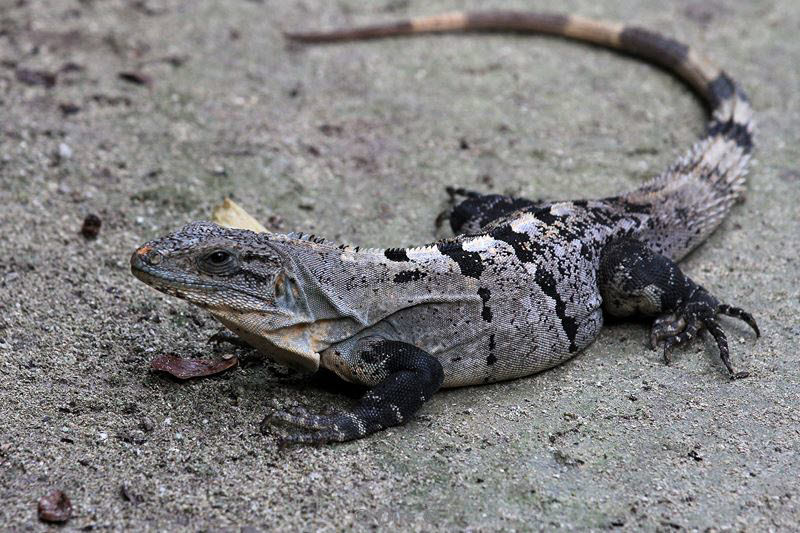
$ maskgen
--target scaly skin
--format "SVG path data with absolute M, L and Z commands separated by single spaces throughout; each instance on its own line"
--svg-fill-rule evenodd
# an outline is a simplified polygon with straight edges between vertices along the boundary
M 301 234 L 256 233 L 199 222 L 140 247 L 131 258 L 132 273 L 153 287 L 203 307 L 245 341 L 283 363 L 311 371 L 323 366 L 348 381 L 373 387 L 354 408 L 331 416 L 277 412 L 269 420 L 301 428 L 284 441 L 313 443 L 350 440 L 408 420 L 439 388 L 472 385 L 529 375 L 560 364 L 590 344 L 602 327 L 603 311 L 619 316 L 642 315 L 656 317 L 651 336 L 652 344 L 663 343 L 665 359 L 670 348 L 689 341 L 704 327 L 716 338 L 722 360 L 732 377 L 743 377 L 732 370 L 724 333 L 717 319 L 721 313 L 743 319 L 759 334 L 754 319 L 742 310 L 722 303 L 680 272 L 675 263 L 713 232 L 744 189 L 744 176 L 753 146 L 753 115 L 744 93 L 728 76 L 687 46 L 646 30 L 575 17 L 512 12 L 453 13 L 364 28 L 287 35 L 294 41 L 325 42 L 447 31 L 507 31 L 547 33 L 606 46 L 650 60 L 676 73 L 707 101 L 713 113 L 706 135 L 669 169 L 632 192 L 603 199 L 562 202 L 540 202 L 454 190 L 450 195 L 467 197 L 450 211 L 450 223 L 459 236 L 432 244 L 404 249 L 360 249 Z

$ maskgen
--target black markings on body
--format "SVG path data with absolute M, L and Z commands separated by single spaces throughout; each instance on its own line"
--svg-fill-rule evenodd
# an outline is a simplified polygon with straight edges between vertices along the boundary
M 478 279 L 483 271 L 483 265 L 479 252 L 473 252 L 465 251 L 460 243 L 454 242 L 442 242 L 437 244 L 437 249 L 444 255 L 449 257 L 458 264 L 462 275 Z
M 587 243 L 582 241 L 580 244 L 580 255 L 588 261 L 593 261 L 595 253 L 594 248 L 589 246 Z
M 408 257 L 405 249 L 399 248 L 393 248 L 391 249 L 386 249 L 384 252 L 385 257 L 391 261 L 402 262 L 406 262 L 410 261 Z
M 577 351 L 577 347 L 575 343 L 578 327 L 577 322 L 574 317 L 567 316 L 566 311 L 566 305 L 558 291 L 555 278 L 552 274 L 544 269 L 537 269 L 535 277 L 535 281 L 546 295 L 554 300 L 556 313 L 561 323 L 563 331 L 565 332 L 569 341 L 569 352 L 573 352 Z
M 570 344 L 569 351 L 574 352 L 578 350 L 575 342 L 578 326 L 574 317 L 566 316 L 566 304 L 559 293 L 555 277 L 545 269 L 540 268 L 536 270 L 535 281 L 546 295 L 554 300 L 556 313 L 567 336 Z M 494 231 L 492 236 L 509 244 L 514 250 L 516 256 L 523 263 L 534 263 L 538 256 L 527 234 L 513 231 L 510 225 L 505 225 Z
M 420 270 L 404 270 L 395 275 L 394 280 L 395 283 L 405 283 L 422 279 L 428 275 L 426 273 Z
M 492 322 L 492 312 L 490 307 L 488 303 L 491 296 L 491 291 L 488 289 L 483 287 L 478 289 L 478 294 L 482 300 L 482 313 L 481 315 L 484 321 L 488 322 Z
M 531 263 L 535 261 L 536 255 L 533 251 L 531 245 L 530 238 L 527 234 L 515 232 L 508 223 L 498 228 L 492 232 L 492 236 L 497 239 L 507 243 L 511 246 L 520 262 L 525 263 Z
M 488 348 L 489 354 L 487 357 L 486 361 L 489 366 L 493 365 L 498 359 L 494 352 L 496 344 L 495 341 L 495 335 L 493 332 L 489 337 L 489 344 Z
M 543 209 L 538 209 L 533 212 L 534 216 L 539 220 L 548 226 L 553 224 L 561 218 L 556 215 L 552 214 L 550 207 Z

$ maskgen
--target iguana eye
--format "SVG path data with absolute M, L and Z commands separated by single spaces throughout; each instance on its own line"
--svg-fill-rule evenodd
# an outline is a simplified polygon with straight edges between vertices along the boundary
M 231 257 L 230 253 L 223 251 L 217 251 L 210 254 L 207 259 L 211 264 L 216 265 L 222 265 L 226 263 Z
M 236 270 L 238 266 L 238 260 L 235 254 L 225 250 L 216 250 L 203 256 L 199 263 L 201 269 L 211 274 L 225 274 L 230 273 Z

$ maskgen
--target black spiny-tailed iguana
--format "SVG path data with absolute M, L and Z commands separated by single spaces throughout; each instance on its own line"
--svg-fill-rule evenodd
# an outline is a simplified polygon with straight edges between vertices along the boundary
M 694 50 L 674 40 L 640 28 L 570 16 L 496 11 L 441 15 L 376 26 L 317 33 L 289 34 L 289 40 L 304 42 L 325 42 L 447 31 L 510 31 L 552 34 L 616 49 L 651 61 L 675 73 L 699 93 L 712 109 L 707 134 L 662 174 L 629 193 L 602 199 L 546 203 L 451 189 L 466 198 L 449 213 L 456 237 L 413 248 L 361 249 L 300 234 L 257 233 L 198 222 L 142 246 L 131 257 L 132 272 L 145 283 L 204 308 L 246 342 L 282 362 L 314 372 L 322 365 L 347 381 L 372 387 L 353 408 L 331 415 L 275 413 L 270 418 L 299 428 L 286 441 L 315 443 L 351 440 L 406 421 L 440 388 L 496 382 L 536 373 L 564 362 L 591 343 L 602 327 L 603 311 L 616 316 L 644 315 L 655 317 L 650 339 L 653 347 L 663 343 L 664 355 L 706 328 L 715 339 L 727 371 L 735 378 L 718 315 L 741 318 L 759 334 L 754 319 L 743 310 L 724 304 L 683 274 L 675 264 L 714 230 L 746 187 L 744 176 L 753 146 L 753 118 L 748 100 L 735 82 Z

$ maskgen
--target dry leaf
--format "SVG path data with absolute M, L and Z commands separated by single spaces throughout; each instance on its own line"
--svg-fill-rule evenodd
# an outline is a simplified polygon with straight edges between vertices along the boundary
M 223 203 L 215 207 L 212 214 L 212 221 L 224 227 L 245 229 L 261 233 L 269 231 L 242 208 L 230 199 L 226 198 Z
M 234 356 L 228 359 L 224 359 L 216 361 L 202 359 L 182 358 L 173 354 L 165 354 L 157 357 L 151 362 L 151 367 L 156 370 L 166 372 L 175 377 L 182 380 L 192 378 L 209 376 L 221 373 L 238 365 L 238 358 Z

